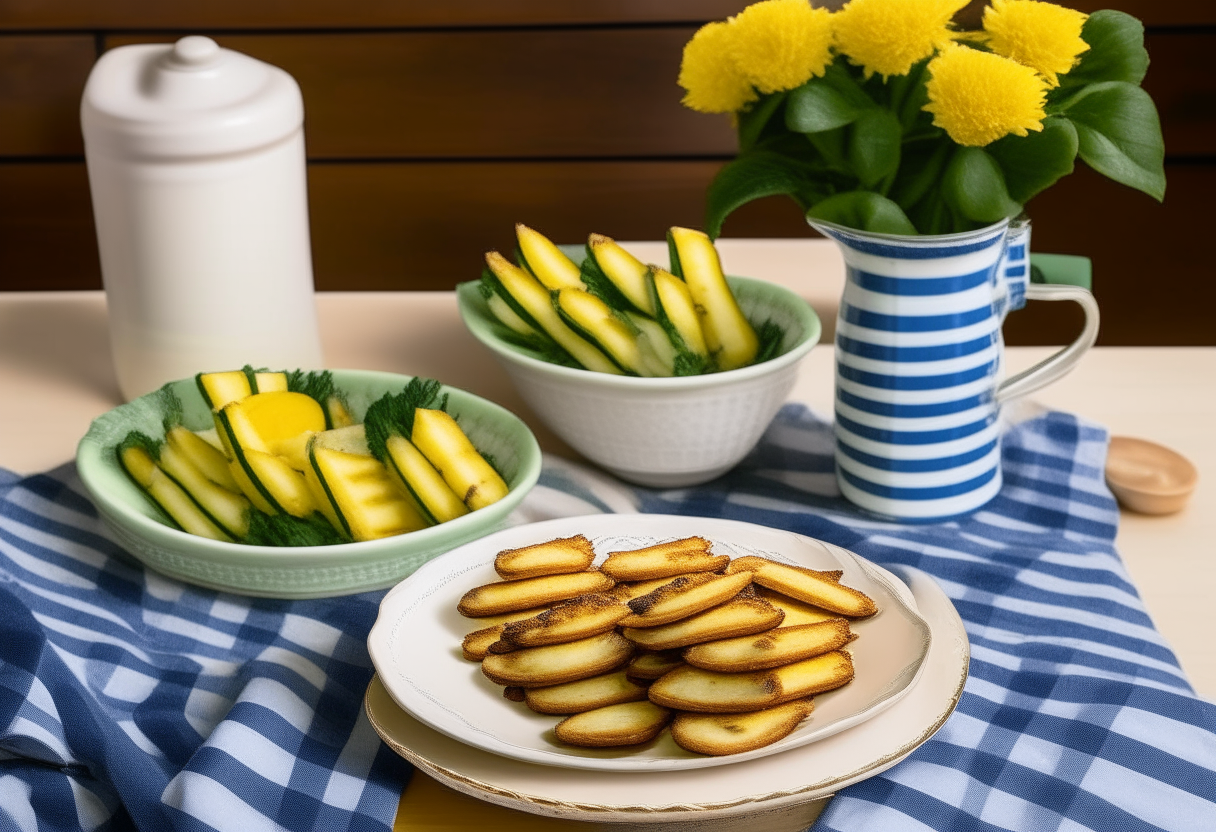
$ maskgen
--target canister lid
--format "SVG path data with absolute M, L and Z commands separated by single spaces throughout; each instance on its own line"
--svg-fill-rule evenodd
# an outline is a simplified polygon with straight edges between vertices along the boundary
M 303 103 L 297 83 L 286 71 L 221 46 L 205 36 L 187 36 L 172 44 L 132 45 L 109 50 L 96 63 L 85 86 L 81 111 L 82 125 L 87 151 L 127 158 L 172 157 L 201 157 L 243 152 L 271 144 L 295 132 L 303 123 Z

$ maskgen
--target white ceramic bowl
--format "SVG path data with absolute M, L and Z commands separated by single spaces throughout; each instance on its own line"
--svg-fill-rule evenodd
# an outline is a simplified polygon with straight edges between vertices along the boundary
M 528 349 L 502 339 L 503 330 L 486 305 L 475 280 L 456 287 L 462 319 L 475 337 L 494 351 L 524 399 L 547 426 L 579 453 L 622 479 L 645 486 L 680 487 L 706 482 L 730 470 L 753 448 L 794 385 L 798 363 L 819 340 L 822 325 L 812 308 L 799 296 L 782 287 L 760 280 L 732 277 L 728 279 L 743 312 L 754 325 L 771 319 L 786 332 L 778 356 L 766 362 L 722 373 L 672 378 L 626 377 L 561 366 L 538 359 Z

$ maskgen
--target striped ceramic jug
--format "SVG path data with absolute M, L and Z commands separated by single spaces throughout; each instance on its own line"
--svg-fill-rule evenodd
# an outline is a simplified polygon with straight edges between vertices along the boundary
M 810 224 L 841 246 L 848 274 L 836 330 L 835 423 L 837 477 L 843 495 L 861 508 L 889 517 L 928 523 L 972 512 L 993 498 L 1001 488 L 999 415 L 1001 402 L 1044 386 L 1069 371 L 1097 337 L 1098 307 L 1089 291 L 1076 286 L 1036 284 L 1028 282 L 1028 224 L 1005 221 L 976 231 L 946 235 L 908 236 L 873 234 L 815 220 Z M 1074 300 L 1085 309 L 1086 327 L 1077 340 L 1039 365 L 1005 380 L 1001 327 L 1007 310 L 1020 307 L 1024 299 Z

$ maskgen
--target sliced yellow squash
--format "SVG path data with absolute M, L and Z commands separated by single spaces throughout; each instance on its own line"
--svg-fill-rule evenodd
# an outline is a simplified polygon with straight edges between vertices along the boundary
M 636 331 L 613 313 L 612 309 L 599 298 L 586 291 L 567 288 L 554 292 L 553 303 L 563 321 L 577 333 L 595 345 L 619 367 L 626 372 L 636 375 L 649 375 L 638 340 Z
M 427 523 L 399 490 L 385 466 L 372 457 L 319 447 L 314 443 L 310 448 L 310 462 L 319 483 L 344 530 L 355 541 L 373 540 L 425 528 Z
M 709 351 L 693 299 L 688 287 L 683 281 L 665 270 L 654 268 L 652 272 L 655 299 L 659 312 L 659 320 L 667 322 L 683 342 L 683 346 L 690 352 L 699 356 L 708 357 Z
M 693 298 L 708 347 L 720 369 L 729 370 L 751 364 L 759 350 L 759 340 L 754 330 L 740 309 L 724 276 L 718 254 L 709 237 L 701 231 L 673 226 L 668 233 L 673 269 L 678 268 Z
M 254 393 L 280 392 L 286 392 L 288 389 L 288 377 L 286 373 L 282 372 L 263 372 L 254 372 Z
M 523 266 L 547 289 L 554 291 L 564 288 L 587 289 L 581 278 L 579 266 L 574 263 L 554 244 L 542 234 L 522 224 L 516 224 L 516 235 Z
M 441 410 L 418 408 L 415 412 L 411 441 L 435 468 L 453 491 L 471 511 L 496 502 L 508 493 L 508 486 L 502 478 L 479 453 L 452 416 Z
M 183 531 L 200 536 L 223 541 L 230 541 L 231 537 L 213 521 L 194 501 L 181 485 L 159 467 L 153 458 L 143 446 L 124 443 L 118 450 L 118 459 L 125 472 L 148 494 Z
M 258 510 L 270 515 L 278 514 L 278 509 L 256 485 L 240 461 L 234 460 L 229 463 L 230 471 L 240 488 L 242 493 L 253 505 Z
M 162 445 L 158 465 L 181 486 L 205 514 L 232 538 L 243 538 L 248 531 L 250 503 L 245 497 L 218 485 L 207 477 L 191 460 L 171 443 Z
M 592 233 L 588 239 L 589 253 L 601 270 L 633 306 L 639 311 L 654 318 L 657 312 L 650 293 L 647 278 L 649 268 L 612 239 L 606 236 Z
M 498 252 L 488 252 L 485 257 L 488 266 L 504 288 L 520 306 L 527 313 L 567 352 L 587 370 L 617 374 L 621 372 L 608 358 L 593 345 L 577 334 L 564 323 L 552 304 L 549 291 L 532 276 L 519 267 L 511 263 Z
M 204 399 L 213 411 L 217 411 L 231 403 L 245 398 L 252 394 L 248 376 L 242 370 L 211 373 L 199 373 L 196 377 L 196 383 Z
M 288 514 L 304 518 L 317 509 L 301 472 L 295 470 L 284 460 L 270 453 L 245 448 L 240 455 L 250 478 L 270 503 Z
M 399 435 L 392 435 L 385 441 L 388 457 L 406 488 L 433 522 L 442 523 L 468 513 L 468 508 L 429 461 L 410 441 Z
M 293 438 L 307 431 L 320 432 L 326 429 L 325 412 L 317 401 L 303 393 L 283 391 L 259 393 L 227 406 L 224 410 L 231 420 L 233 411 L 241 411 L 243 423 L 256 432 L 262 446 L 259 450 L 269 451 L 275 444 L 283 440 Z M 249 447 L 242 438 L 241 445 Z
M 240 493 L 240 487 L 232 476 L 228 466 L 228 461 L 223 452 L 206 440 L 182 426 L 178 425 L 166 431 L 166 443 L 187 458 L 210 481 L 235 493 Z

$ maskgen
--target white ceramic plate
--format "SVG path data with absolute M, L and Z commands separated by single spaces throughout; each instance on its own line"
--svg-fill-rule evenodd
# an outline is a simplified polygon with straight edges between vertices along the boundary
M 968 674 L 969 647 L 964 626 L 949 598 L 928 574 L 902 566 L 895 570 L 914 595 L 917 608 L 929 623 L 933 639 L 920 680 L 905 697 L 877 716 L 831 737 L 780 754 L 716 768 L 667 772 L 603 772 L 529 764 L 486 752 L 447 737 L 411 717 L 394 702 L 377 676 L 370 684 L 364 701 L 369 720 L 384 742 L 419 769 L 459 792 L 508 808 L 568 820 L 617 825 L 611 828 L 675 828 L 675 824 L 707 822 L 706 829 L 805 829 L 815 820 L 815 802 L 897 765 L 940 729 L 956 707 Z M 786 820 L 779 828 L 774 818 Z
M 895 578 L 844 549 L 806 537 L 738 521 L 658 515 L 597 515 L 562 519 L 513 528 L 460 547 L 421 568 L 386 595 L 368 641 L 372 661 L 387 691 L 401 708 L 435 730 L 484 751 L 542 765 L 613 771 L 673 771 L 722 765 L 767 756 L 823 739 L 867 720 L 897 702 L 914 686 L 931 644 L 930 630 L 907 590 Z M 843 569 L 842 582 L 871 596 L 881 612 L 851 625 L 858 637 L 848 648 L 854 657 L 855 679 L 843 688 L 816 696 L 813 714 L 785 739 L 755 751 L 722 757 L 703 756 L 680 749 L 666 731 L 650 743 L 621 749 L 582 749 L 560 743 L 551 731 L 560 718 L 532 713 L 524 705 L 503 699 L 501 688 L 484 677 L 478 665 L 462 658 L 460 644 L 464 635 L 479 627 L 455 611 L 458 600 L 470 588 L 500 580 L 493 569 L 493 559 L 500 550 L 582 533 L 592 540 L 599 560 L 609 552 L 695 535 L 711 540 L 715 552 L 739 556 L 759 555 L 820 570 Z

